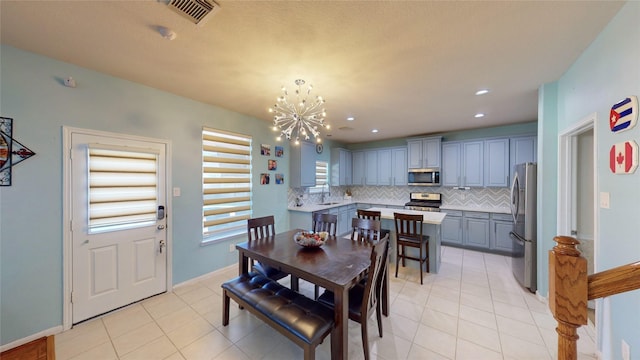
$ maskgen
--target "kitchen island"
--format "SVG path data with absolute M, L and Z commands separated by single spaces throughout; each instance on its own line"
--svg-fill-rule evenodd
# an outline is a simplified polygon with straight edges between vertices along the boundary
M 396 245 L 394 216 L 394 212 L 409 214 L 423 215 L 423 225 L 422 234 L 429 236 L 429 273 L 435 274 L 439 271 L 441 260 L 441 224 L 447 213 L 439 212 L 431 212 L 403 209 L 396 209 L 377 207 L 373 207 L 366 210 L 373 211 L 379 211 L 381 214 L 381 227 L 391 231 L 390 241 L 391 245 L 390 258 L 395 261 L 396 250 L 395 249 Z M 417 261 L 408 261 L 407 265 L 413 267 L 417 267 Z M 415 251 L 416 254 L 411 254 L 417 257 L 418 249 L 405 249 L 408 251 Z

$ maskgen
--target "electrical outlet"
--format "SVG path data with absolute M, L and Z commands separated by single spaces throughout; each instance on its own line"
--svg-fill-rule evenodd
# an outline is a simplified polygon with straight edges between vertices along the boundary
M 229 243 L 229 252 L 231 252 L 235 251 L 235 244 L 231 243 L 230 245 Z
M 630 360 L 630 347 L 626 342 L 624 339 L 621 341 L 622 347 L 622 359 L 625 360 Z
M 610 208 L 610 194 L 607 192 L 601 192 L 600 195 L 600 207 L 603 208 L 607 209 Z

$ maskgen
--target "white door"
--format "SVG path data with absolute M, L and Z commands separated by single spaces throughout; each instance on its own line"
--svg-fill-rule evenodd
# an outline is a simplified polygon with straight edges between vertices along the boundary
M 156 142 L 103 134 L 96 135 L 79 132 L 71 132 L 71 172 L 70 181 L 72 276 L 72 323 L 76 323 L 153 295 L 165 292 L 167 275 L 166 220 L 165 208 L 166 202 L 166 144 L 160 141 Z

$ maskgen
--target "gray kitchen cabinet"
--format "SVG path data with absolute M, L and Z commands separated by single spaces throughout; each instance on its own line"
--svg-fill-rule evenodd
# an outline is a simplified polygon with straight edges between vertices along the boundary
M 441 137 L 430 137 L 428 138 L 415 138 L 407 140 L 407 168 L 441 168 Z
M 509 186 L 509 141 L 508 137 L 503 139 L 493 139 L 484 141 L 484 186 L 489 187 L 505 187 Z
M 331 151 L 331 166 L 330 164 L 331 182 L 331 186 L 341 186 L 352 185 L 352 155 L 351 151 L 340 148 L 333 148 Z
M 393 185 L 393 175 L 392 171 L 393 153 L 391 148 L 377 150 L 377 162 L 376 169 L 378 170 L 377 179 L 377 185 Z
M 303 187 L 312 187 L 316 185 L 315 171 L 316 167 L 316 159 L 315 144 L 310 142 L 301 141 L 299 145 L 291 145 L 290 150 L 290 187 L 296 188 Z
M 364 174 L 365 172 L 364 181 L 364 185 L 378 185 L 378 150 L 374 149 L 375 150 L 369 150 L 365 151 L 365 163 Z
M 527 162 L 537 162 L 537 136 L 525 136 L 523 137 L 512 137 L 510 140 L 510 150 L 509 173 L 513 172 L 514 165 Z
M 402 186 L 407 185 L 407 148 L 401 147 L 397 148 L 392 148 L 392 162 L 391 166 L 392 176 L 392 185 L 397 186 Z
M 446 245 L 463 246 L 462 221 L 462 211 L 452 210 L 441 210 L 447 214 L 443 220 L 441 224 L 441 242 Z
M 353 204 L 345 206 L 340 206 L 338 214 L 338 219 L 337 234 L 342 235 L 347 234 L 351 228 L 352 218 L 356 217 L 356 206 Z
M 364 185 L 365 173 L 365 155 L 364 151 L 352 151 L 352 185 Z
M 514 254 L 513 242 L 509 235 L 513 227 L 513 221 L 511 215 L 505 214 L 492 213 L 490 223 L 491 232 L 490 243 L 490 249 L 499 252 L 505 253 L 509 255 Z
M 442 144 L 442 154 L 441 181 L 443 186 L 460 187 L 475 187 L 484 186 L 483 141 L 467 141 L 463 142 L 446 142 Z
M 471 212 L 465 211 L 463 217 L 463 245 L 467 247 L 483 249 L 489 249 L 490 238 L 489 223 L 489 213 L 479 212 Z

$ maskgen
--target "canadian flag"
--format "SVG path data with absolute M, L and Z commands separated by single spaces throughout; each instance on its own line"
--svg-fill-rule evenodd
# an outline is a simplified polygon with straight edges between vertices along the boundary
M 633 140 L 615 144 L 610 148 L 610 164 L 609 164 L 611 171 L 615 174 L 629 174 L 634 173 L 638 165 L 638 146 L 635 141 Z

